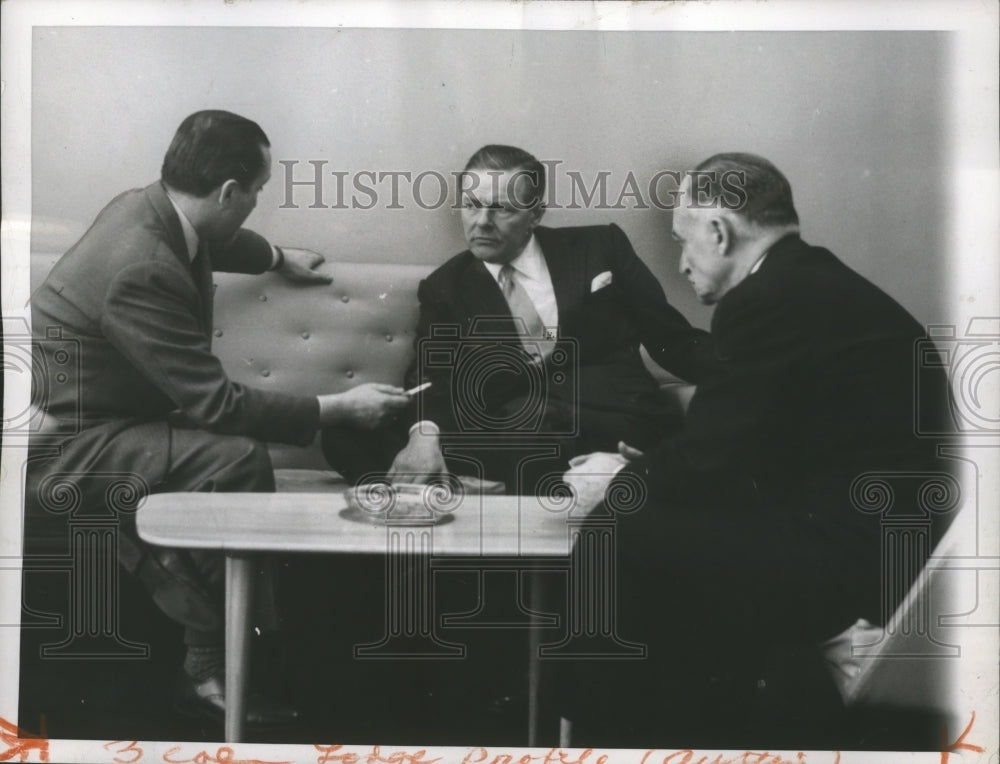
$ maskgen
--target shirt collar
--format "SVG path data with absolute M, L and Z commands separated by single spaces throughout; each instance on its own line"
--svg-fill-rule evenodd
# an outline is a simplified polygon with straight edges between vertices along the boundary
M 759 270 L 767 256 L 770 250 L 767 250 L 759 257 L 749 271 L 749 275 L 755 274 Z
M 509 263 L 514 269 L 530 279 L 535 280 L 541 279 L 545 269 L 544 256 L 534 234 L 532 235 L 520 254 Z M 497 263 L 483 262 L 495 279 L 499 280 L 499 274 L 504 264 Z
M 194 227 L 168 191 L 167 196 L 178 216 L 181 226 L 187 250 L 189 261 L 193 261 L 197 253 L 199 244 L 199 237 Z

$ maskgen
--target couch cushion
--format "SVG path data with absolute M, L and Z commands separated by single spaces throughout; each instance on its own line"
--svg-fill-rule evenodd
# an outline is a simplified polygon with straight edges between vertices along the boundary
M 413 342 L 418 313 L 417 285 L 434 267 L 353 263 L 328 263 L 320 269 L 334 277 L 332 285 L 294 285 L 278 274 L 251 275 L 216 273 L 213 349 L 234 381 L 263 388 L 306 394 L 337 393 L 364 382 L 401 383 L 413 356 Z M 306 450 L 278 445 L 271 448 L 275 467 L 321 467 L 325 465 L 316 443 Z

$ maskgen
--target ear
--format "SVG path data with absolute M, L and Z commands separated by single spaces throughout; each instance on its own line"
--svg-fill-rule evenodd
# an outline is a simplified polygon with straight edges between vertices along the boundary
M 241 190 L 238 182 L 233 179 L 229 179 L 222 184 L 219 189 L 218 201 L 221 206 L 226 207 L 230 205 L 237 191 Z
M 712 232 L 713 240 L 717 248 L 718 253 L 722 256 L 726 255 L 731 251 L 734 239 L 734 232 L 731 221 L 723 216 L 713 218 L 710 222 Z

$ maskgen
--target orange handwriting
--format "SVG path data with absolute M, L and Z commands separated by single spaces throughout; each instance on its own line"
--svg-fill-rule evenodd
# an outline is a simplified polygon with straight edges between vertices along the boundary
M 525 754 L 517 758 L 508 753 L 498 752 L 491 753 L 487 748 L 479 747 L 470 750 L 463 760 L 462 764 L 586 764 L 606 764 L 608 755 L 600 755 L 595 758 L 593 749 L 585 749 L 577 753 L 568 753 L 557 748 L 552 748 L 544 755 L 537 755 Z
M 175 746 L 165 751 L 161 759 L 168 764 L 292 764 L 288 761 L 248 759 L 237 759 L 233 748 L 226 746 L 220 746 L 214 754 L 204 750 L 199 751 L 191 758 L 173 758 L 182 752 L 182 746 Z
M 373 746 L 370 752 L 362 754 L 351 751 L 343 751 L 343 745 L 313 745 L 320 753 L 316 764 L 433 764 L 441 758 L 425 759 L 427 752 L 424 748 L 412 753 L 398 750 L 384 755 L 379 745 Z
M 794 759 L 787 758 L 783 755 L 769 752 L 747 751 L 733 755 L 716 754 L 712 756 L 703 754 L 699 756 L 691 749 L 665 751 L 647 750 L 641 760 L 640 764 L 806 764 L 806 753 L 798 752 Z M 836 752 L 836 763 L 840 764 L 839 752 Z
M 16 756 L 20 762 L 28 761 L 29 754 L 33 751 L 37 751 L 39 760 L 43 762 L 49 762 L 49 742 L 42 729 L 42 735 L 33 735 L 19 728 L 0 716 L 0 762 L 13 760 Z
M 143 754 L 143 749 L 138 746 L 138 741 L 133 740 L 131 741 L 116 740 L 104 744 L 105 750 L 111 750 L 113 746 L 120 746 L 119 750 L 116 751 L 117 755 L 112 760 L 118 764 L 134 764 L 142 758 Z M 129 758 L 120 758 L 124 754 L 128 754 Z
M 985 749 L 980 746 L 965 742 L 965 738 L 971 731 L 975 721 L 975 713 L 973 710 L 969 723 L 956 740 L 952 743 L 948 744 L 948 735 L 947 724 L 942 729 L 942 733 L 941 764 L 947 764 L 950 753 L 957 751 L 965 750 L 979 753 L 983 753 Z

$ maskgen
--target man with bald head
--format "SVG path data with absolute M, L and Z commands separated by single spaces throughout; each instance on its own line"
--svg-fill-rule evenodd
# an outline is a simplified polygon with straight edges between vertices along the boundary
M 681 249 L 679 268 L 703 303 L 716 306 L 711 325 L 714 362 L 692 398 L 683 429 L 651 448 L 596 453 L 575 458 L 566 477 L 585 507 L 613 507 L 615 485 L 642 485 L 646 499 L 637 512 L 617 515 L 619 635 L 649 645 L 648 660 L 635 663 L 589 661 L 573 674 L 576 699 L 602 694 L 624 699 L 615 715 L 597 711 L 584 699 L 566 711 L 594 736 L 578 744 L 738 745 L 739 739 L 712 737 L 727 730 L 720 706 L 732 711 L 731 718 L 748 724 L 767 655 L 828 640 L 861 618 L 883 624 L 887 606 L 882 600 L 881 516 L 861 511 L 851 503 L 853 481 L 867 473 L 938 472 L 931 445 L 915 436 L 914 413 L 918 404 L 926 411 L 946 405 L 944 396 L 915 401 L 915 343 L 926 336 L 923 328 L 904 308 L 825 249 L 803 242 L 788 180 L 769 160 L 749 154 L 729 153 L 710 157 L 685 178 L 673 220 L 673 237 Z M 948 389 L 941 368 L 920 391 Z M 641 729 L 640 718 L 657 720 L 653 728 Z M 643 700 L 638 714 L 629 699 Z

